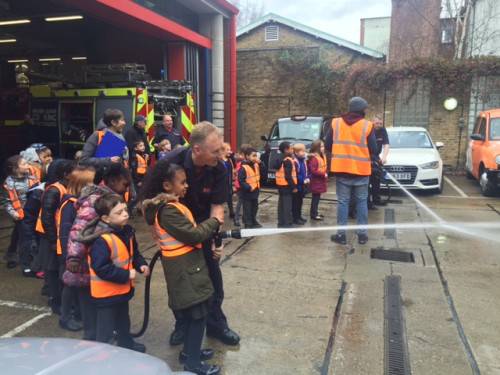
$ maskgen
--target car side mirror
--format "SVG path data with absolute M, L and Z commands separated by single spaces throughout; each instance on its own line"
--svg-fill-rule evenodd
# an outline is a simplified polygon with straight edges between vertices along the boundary
M 470 139 L 473 140 L 479 141 L 483 141 L 485 140 L 483 135 L 475 133 L 476 134 L 471 134 Z
M 435 145 L 437 149 L 443 148 L 444 147 L 444 143 L 442 142 L 436 142 Z
M 266 136 L 265 135 L 261 135 L 260 139 L 263 141 L 266 141 L 267 143 L 268 140 Z

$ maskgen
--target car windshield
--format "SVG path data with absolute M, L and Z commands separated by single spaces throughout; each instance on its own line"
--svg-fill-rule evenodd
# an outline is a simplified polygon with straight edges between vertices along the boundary
M 500 140 L 500 118 L 491 118 L 490 123 L 490 140 Z
M 319 139 L 321 130 L 322 120 L 320 119 L 306 119 L 302 121 L 287 120 L 289 119 L 285 120 L 280 120 L 277 126 L 274 127 L 271 134 L 271 139 L 288 139 L 313 140 Z
M 426 131 L 388 131 L 389 139 L 389 143 L 391 148 L 432 148 L 433 146 L 431 141 Z

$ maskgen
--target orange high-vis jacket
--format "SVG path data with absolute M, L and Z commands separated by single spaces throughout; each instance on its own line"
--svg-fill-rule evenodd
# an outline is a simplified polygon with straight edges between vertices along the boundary
M 327 160 L 325 156 L 315 155 L 313 155 L 314 159 L 315 157 L 318 163 L 318 172 L 326 174 L 327 172 Z
M 137 166 L 136 173 L 139 175 L 145 175 L 147 171 L 148 154 L 145 154 L 144 157 L 138 154 L 136 154 L 137 162 Z
M 256 165 L 253 167 L 247 164 L 242 164 L 241 166 L 245 169 L 246 175 L 246 183 L 250 185 L 251 189 L 251 191 L 255 191 L 256 189 L 260 189 L 260 169 L 258 165 Z M 255 169 L 253 168 L 256 167 Z
M 338 173 L 344 173 L 362 176 L 371 176 L 371 161 L 370 152 L 368 146 L 368 137 L 371 132 L 373 127 L 372 123 L 366 120 L 362 119 L 351 125 L 346 124 L 342 118 L 334 118 L 331 122 L 333 139 L 332 147 L 331 172 Z
M 29 174 L 34 177 L 37 181 L 37 182 L 41 182 L 42 178 L 42 167 L 40 166 L 30 164 L 28 167 L 29 171 Z
M 70 197 L 64 201 L 56 212 L 56 219 L 55 217 L 56 223 L 57 238 L 56 247 L 56 251 L 57 255 L 63 255 L 61 242 L 60 238 L 61 220 L 62 216 L 62 212 L 65 206 L 69 203 L 73 204 L 77 201 L 77 197 Z
M 92 267 L 90 255 L 88 259 L 90 274 L 90 286 L 91 296 L 95 298 L 105 298 L 122 295 L 129 293 L 133 285 L 132 279 L 124 284 L 120 284 L 104 280 L 98 277 Z M 111 233 L 101 235 L 101 237 L 106 243 L 110 252 L 110 256 L 111 260 L 116 267 L 126 270 L 131 270 L 134 250 L 133 245 L 133 238 L 130 239 L 130 254 L 129 250 L 123 241 L 117 236 Z
M 59 182 L 55 183 L 50 185 L 46 187 L 45 192 L 48 188 L 53 187 L 54 187 L 59 191 L 60 201 L 62 198 L 67 192 L 66 187 Z M 40 209 L 38 217 L 35 228 L 36 232 L 43 234 L 45 233 L 45 230 L 43 226 L 41 217 L 42 211 L 42 209 Z M 43 201 L 43 197 L 42 195 L 42 199 Z
M 25 215 L 23 207 L 16 190 L 14 188 L 10 188 L 7 184 L 2 185 L 8 194 L 9 199 L 11 202 L 13 208 L 16 212 L 18 216 L 19 221 L 20 220 L 24 219 Z M 39 182 L 35 180 L 30 178 L 28 180 L 28 184 L 29 188 L 30 188 Z
M 154 226 L 155 236 L 157 242 L 164 257 L 175 257 L 187 254 L 192 251 L 202 249 L 202 244 L 200 243 L 193 246 L 185 244 L 179 241 L 172 236 L 163 228 L 161 226 L 158 218 L 159 210 L 156 214 Z M 196 223 L 191 212 L 188 207 L 179 202 L 170 202 L 166 204 L 176 207 L 196 228 Z
M 296 165 L 294 161 L 290 156 L 284 158 L 282 162 L 280 167 L 276 173 L 275 181 L 277 186 L 285 187 L 289 185 L 285 177 L 284 163 L 287 159 L 288 160 L 292 163 L 292 178 L 295 184 L 297 184 L 297 178 Z

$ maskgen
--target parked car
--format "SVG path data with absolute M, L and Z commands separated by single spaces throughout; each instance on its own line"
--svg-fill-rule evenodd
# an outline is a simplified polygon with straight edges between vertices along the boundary
M 444 146 L 440 141 L 434 144 L 426 129 L 421 127 L 394 127 L 392 128 L 387 128 L 389 139 L 390 149 L 384 169 L 388 172 L 400 183 L 406 188 L 412 189 L 431 190 L 441 194 L 443 186 L 443 163 L 438 150 Z M 388 183 L 392 188 L 397 186 L 387 177 L 385 177 L 383 182 Z
M 24 375 L 41 374 L 64 375 L 115 374 L 140 375 L 144 374 L 159 375 L 187 375 L 191 372 L 173 372 L 165 362 L 153 356 L 106 344 L 96 342 L 61 338 L 33 338 L 23 337 L 21 338 L 10 338 L 0 339 L 0 363 L 2 363 L 2 373 L 12 375 Z
M 273 125 L 267 138 L 264 134 L 261 138 L 265 142 L 264 151 L 261 155 L 261 161 L 263 162 L 262 171 L 263 182 L 274 183 L 276 171 L 282 158 L 279 149 L 279 144 L 284 141 L 289 141 L 293 144 L 297 143 L 301 143 L 305 144 L 307 150 L 309 150 L 312 142 L 318 139 L 323 139 L 330 121 L 323 116 L 304 116 L 294 116 L 278 119 Z
M 471 136 L 467 151 L 466 164 L 466 168 L 468 177 L 478 180 L 480 185 L 482 194 L 486 196 L 494 195 L 498 190 L 500 182 L 500 109 L 492 109 L 486 111 L 480 112 Z

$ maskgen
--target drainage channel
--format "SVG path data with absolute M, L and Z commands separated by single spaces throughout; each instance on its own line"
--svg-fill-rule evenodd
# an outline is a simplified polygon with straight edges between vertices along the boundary
M 401 277 L 396 275 L 386 276 L 384 283 L 385 289 L 385 295 L 384 318 L 385 328 L 384 375 L 410 375 L 411 373 L 408 350 L 408 346 L 405 329 L 405 324 L 402 307 L 401 294 Z

